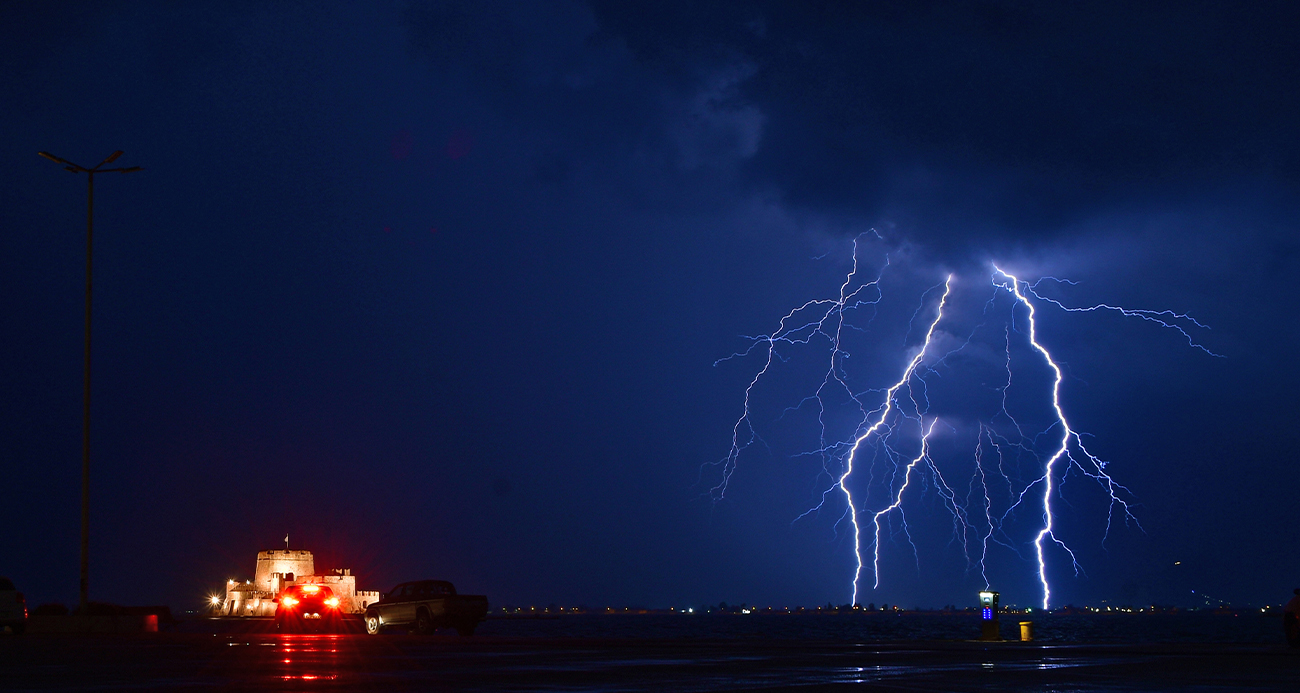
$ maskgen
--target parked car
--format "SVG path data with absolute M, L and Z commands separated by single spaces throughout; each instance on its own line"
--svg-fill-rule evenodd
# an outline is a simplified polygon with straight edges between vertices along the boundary
M 275 630 L 281 632 L 303 632 L 312 630 L 330 632 L 337 632 L 341 626 L 342 615 L 339 609 L 340 601 L 331 588 L 324 585 L 304 584 L 290 586 L 283 590 L 276 599 L 277 607 L 274 618 Z
M 439 628 L 454 628 L 462 636 L 471 636 L 477 625 L 483 621 L 488 611 L 488 599 L 482 595 L 458 595 L 452 583 L 438 580 L 424 580 L 399 584 L 380 599 L 366 608 L 364 618 L 368 634 L 376 635 L 386 628 L 402 626 L 423 634 L 428 634 Z
M 9 578 L 0 577 L 0 630 L 8 626 L 14 634 L 21 634 L 25 631 L 28 615 L 25 599 L 23 594 L 17 590 L 14 584 Z

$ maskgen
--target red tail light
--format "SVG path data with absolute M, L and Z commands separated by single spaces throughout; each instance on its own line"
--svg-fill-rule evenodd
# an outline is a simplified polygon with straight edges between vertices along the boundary
M 288 608 L 291 608 L 299 603 L 299 600 L 291 596 L 286 596 L 281 599 L 281 605 Z
M 337 608 L 340 600 L 336 597 L 331 597 L 323 601 L 326 605 L 332 608 Z

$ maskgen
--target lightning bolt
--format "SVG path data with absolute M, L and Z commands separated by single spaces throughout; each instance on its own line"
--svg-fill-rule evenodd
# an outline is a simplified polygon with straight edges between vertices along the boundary
M 785 412 L 815 403 L 819 428 L 817 448 L 799 455 L 818 455 L 827 480 L 818 503 L 793 521 L 819 514 L 833 497 L 843 498 L 844 510 L 834 527 L 846 522 L 851 529 L 855 563 L 851 591 L 856 605 L 866 563 L 862 538 L 869 517 L 872 589 L 880 589 L 881 546 L 888 536 L 905 538 L 921 562 L 907 523 L 905 507 L 911 489 L 922 479 L 922 495 L 933 490 L 953 517 L 953 538 L 966 556 L 968 574 L 977 569 L 986 589 L 989 584 L 988 563 L 992 546 L 1002 546 L 1035 565 L 1044 610 L 1050 606 L 1049 553 L 1055 546 L 1069 557 L 1077 576 L 1082 571 L 1074 551 L 1058 536 L 1053 506 L 1069 473 L 1079 473 L 1097 483 L 1109 499 L 1105 537 L 1118 517 L 1141 528 L 1131 504 L 1132 493 L 1106 471 L 1107 463 L 1088 450 L 1080 433 L 1069 423 L 1062 401 L 1063 369 L 1040 339 L 1035 302 L 1073 313 L 1109 311 L 1151 322 L 1180 333 L 1192 348 L 1220 357 L 1192 337 L 1188 328 L 1209 329 L 1189 314 L 1100 304 L 1076 308 L 1037 290 L 1043 281 L 1074 285 L 1071 281 L 1044 276 L 1031 284 L 993 264 L 993 294 L 984 305 L 984 316 L 962 344 L 942 355 L 932 354 L 936 333 L 953 294 L 954 275 L 924 292 L 907 331 L 932 304 L 934 310 L 923 336 L 895 382 L 880 389 L 855 390 L 844 364 L 850 353 L 843 342 L 847 331 L 863 331 L 850 317 L 855 311 L 866 310 L 871 321 L 883 299 L 881 281 L 890 265 L 888 256 L 873 280 L 860 280 L 859 239 L 853 239 L 853 264 L 834 296 L 805 302 L 782 317 L 771 334 L 748 337 L 750 347 L 717 361 L 714 365 L 762 352 L 765 362 L 745 388 L 742 412 L 733 426 L 731 448 L 723 459 L 701 466 L 701 478 L 708 467 L 720 467 L 720 479 L 707 492 L 714 503 L 722 501 L 745 450 L 762 441 L 756 427 L 752 396 L 766 374 L 790 357 L 783 351 L 824 341 L 830 353 L 827 369 L 815 391 Z M 940 376 L 950 357 L 965 350 L 997 312 L 1002 291 L 1013 298 L 999 341 L 1005 350 L 1005 382 L 999 387 L 1000 405 L 992 419 L 978 424 L 973 455 L 974 468 L 963 500 L 948 482 L 931 453 L 931 438 L 940 420 L 931 414 L 926 378 Z M 1009 407 L 1008 393 L 1013 387 L 1012 334 L 1022 334 L 1051 375 L 1051 423 L 1038 433 L 1027 432 Z M 839 438 L 830 429 L 827 400 L 834 391 L 841 394 L 861 416 L 851 435 Z M 1030 542 L 1020 543 L 1007 532 L 1025 507 L 1041 518 Z M 914 423 L 920 447 L 916 455 L 902 454 L 895 439 L 910 438 Z M 888 495 L 870 509 L 873 487 L 885 486 Z M 1034 462 L 1029 479 L 1018 477 L 1026 457 Z M 875 470 L 883 461 L 887 473 L 878 478 Z M 1045 437 L 1053 441 L 1046 451 L 1038 441 Z M 937 302 L 928 297 L 942 286 Z M 858 473 L 865 467 L 868 474 L 864 482 Z M 896 515 L 899 529 L 891 535 Z M 972 544 L 980 557 L 972 559 Z M 1020 547 L 1032 548 L 1027 557 Z
M 1075 557 L 1072 551 L 1054 535 L 1051 503 L 1055 465 L 1064 457 L 1069 455 L 1068 447 L 1072 438 L 1077 440 L 1077 436 L 1071 429 L 1060 404 L 1060 387 L 1063 377 L 1061 369 L 1048 352 L 1037 340 L 1037 330 L 1034 307 L 1021 291 L 1020 280 L 995 266 L 996 274 L 1007 278 L 1010 282 L 1001 286 L 1012 292 L 1018 301 L 1028 309 L 1028 341 L 1041 354 L 1053 372 L 1052 403 L 1061 431 L 1060 444 L 1046 462 L 1043 476 L 1025 489 L 1041 483 L 1043 490 L 1043 527 L 1034 540 L 1037 559 L 1039 580 L 1043 590 L 1043 609 L 1049 608 L 1050 586 L 1047 578 L 1043 542 L 1045 538 L 1050 538 L 1069 553 L 1073 562 Z M 1112 494 L 1112 501 L 1124 503 Z M 1124 508 L 1128 513 L 1128 507 L 1125 503 Z M 1084 449 L 1080 441 L 1079 448 Z M 1095 459 L 1089 454 L 1089 459 Z
M 861 531 L 852 494 L 847 482 L 854 470 L 854 463 L 858 450 L 866 440 L 879 432 L 895 407 L 895 397 L 899 390 L 910 381 L 929 348 L 935 329 L 943 315 L 943 310 L 951 290 L 952 278 L 950 274 L 944 283 L 944 292 L 940 300 L 935 316 L 926 333 L 924 343 L 908 364 L 901 378 L 884 392 L 884 403 L 878 408 L 879 416 L 856 437 L 846 456 L 844 471 L 838 481 L 838 486 L 846 501 L 853 530 L 856 563 L 852 593 L 852 603 L 857 604 L 858 585 L 863 565 L 861 550 Z M 875 536 L 873 568 L 876 588 L 880 582 L 878 574 L 880 518 L 899 506 L 903 494 L 910 480 L 911 472 L 915 466 L 926 454 L 926 440 L 937 419 L 931 421 L 930 428 L 922 439 L 922 454 L 906 466 L 903 484 L 898 489 L 896 502 L 872 517 L 876 528 Z
M 1053 277 L 1042 277 L 1032 285 L 1024 284 L 1024 292 L 1038 299 L 1050 303 L 1067 312 L 1082 312 L 1109 311 L 1116 312 L 1128 317 L 1136 317 L 1179 332 L 1186 340 L 1189 346 L 1202 351 L 1211 356 L 1223 358 L 1222 354 L 1217 354 L 1198 342 L 1181 326 L 1174 321 L 1183 321 L 1201 329 L 1211 329 L 1186 313 L 1180 313 L 1170 310 L 1162 310 L 1132 309 L 1104 304 L 1082 307 L 1069 307 L 1055 299 L 1044 297 L 1036 291 L 1037 285 L 1043 281 L 1052 281 L 1074 285 L 1074 282 Z M 1017 293 L 1017 298 L 1024 300 L 1023 296 Z
M 902 500 L 904 493 L 911 481 L 911 475 L 917 464 L 928 458 L 928 440 L 938 419 L 931 419 L 929 427 L 923 429 L 924 433 L 921 438 L 921 452 L 905 468 L 903 482 L 899 487 L 892 503 L 873 514 L 872 519 L 875 530 L 873 542 L 873 570 L 875 578 L 873 589 L 879 588 L 879 555 L 881 524 L 881 518 L 886 516 L 895 511 L 902 512 Z M 853 598 L 853 603 L 857 604 L 857 587 L 858 575 L 855 575 Z M 859 556 L 858 574 L 861 570 L 861 560 Z M 846 497 L 849 492 L 845 489 Z M 843 487 L 843 478 L 840 485 Z
M 1048 351 L 1038 340 L 1035 308 L 1028 295 L 1042 298 L 1033 292 L 1032 287 L 995 265 L 994 284 L 1012 293 L 1018 303 L 1026 308 L 1028 316 L 1028 342 L 1043 358 L 1054 374 L 1052 390 L 1052 406 L 1060 432 L 1059 443 L 1045 463 L 1043 476 L 1026 487 L 1026 493 L 1036 485 L 1042 485 L 1042 510 L 1043 526 L 1036 536 L 1034 542 L 1043 608 L 1049 608 L 1051 590 L 1048 579 L 1044 551 L 1045 540 L 1049 539 L 1068 553 L 1077 572 L 1078 563 L 1072 550 L 1055 535 L 1052 499 L 1055 481 L 1056 466 L 1063 461 L 1075 467 L 1082 473 L 1098 482 L 1106 489 L 1110 501 L 1107 525 L 1108 535 L 1116 507 L 1121 508 L 1125 519 L 1141 526 L 1128 504 L 1117 492 L 1130 492 L 1104 471 L 1106 463 L 1088 451 L 1079 434 L 1071 428 L 1060 402 L 1060 389 L 1063 378 L 1062 370 Z M 1133 310 L 1114 308 L 1125 315 L 1142 317 L 1178 331 L 1188 338 L 1189 344 L 1211 355 L 1217 355 L 1196 343 L 1179 327 L 1151 317 L 1152 311 Z M 1051 299 L 1042 299 L 1068 311 L 1076 312 Z M 1072 444 L 1086 463 L 1081 462 L 1070 450 Z M 1170 310 L 1160 313 L 1174 315 Z M 997 280 L 1000 275 L 1005 281 Z
M 831 342 L 831 365 L 815 395 L 809 398 L 822 402 L 821 396 L 832 381 L 844 387 L 857 402 L 856 397 L 840 375 L 840 361 L 847 354 L 840 348 L 846 312 L 875 305 L 880 301 L 879 285 L 880 277 L 854 288 L 853 283 L 858 271 L 858 239 L 854 238 L 853 265 L 840 288 L 838 298 L 809 300 L 783 316 L 772 334 L 747 337 L 751 344 L 747 351 L 734 353 L 714 362 L 714 366 L 729 360 L 744 357 L 765 346 L 765 363 L 746 387 L 742 412 L 733 427 L 731 447 L 726 457 L 708 466 L 721 466 L 721 480 L 707 492 L 714 502 L 722 500 L 742 453 L 756 442 L 762 442 L 752 424 L 751 398 L 755 387 L 781 356 L 777 349 L 782 345 L 806 345 L 820 337 Z M 822 452 L 824 457 L 833 446 L 825 444 L 825 422 L 822 418 Z M 890 264 L 887 257 L 881 274 Z M 821 404 L 821 415 L 826 411 Z M 876 297 L 870 297 L 873 289 Z

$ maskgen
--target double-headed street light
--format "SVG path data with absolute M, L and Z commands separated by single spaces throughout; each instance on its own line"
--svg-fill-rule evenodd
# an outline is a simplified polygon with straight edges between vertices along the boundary
M 37 153 L 41 156 L 63 165 L 71 173 L 88 173 L 88 204 L 85 335 L 83 421 L 82 490 L 80 563 L 80 607 L 84 611 L 88 602 L 89 532 L 89 486 L 91 367 L 92 264 L 93 216 L 93 184 L 95 174 L 112 172 L 127 173 L 143 170 L 140 166 L 104 169 L 104 166 L 116 160 L 124 153 L 120 150 L 114 152 L 96 167 L 88 169 L 44 151 Z

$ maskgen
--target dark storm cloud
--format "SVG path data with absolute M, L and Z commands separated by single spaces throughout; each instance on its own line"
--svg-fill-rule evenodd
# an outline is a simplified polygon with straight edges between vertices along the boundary
M 920 3 L 682 3 L 635 7 L 598 1 L 593 4 L 604 29 L 625 38 L 637 55 L 671 72 L 688 73 L 704 65 L 745 64 L 752 72 L 737 89 L 764 117 L 762 144 L 744 170 L 754 187 L 773 187 L 787 203 L 799 208 L 848 210 L 866 219 L 902 221 L 914 239 L 957 245 L 1027 236 L 1048 236 L 1101 210 L 1145 206 L 1153 199 L 1186 202 L 1233 178 L 1294 182 L 1300 171 L 1300 147 L 1291 124 L 1299 104 L 1300 52 L 1296 51 L 1297 10 L 1290 4 L 924 2 Z
M 400 15 L 412 56 L 434 69 L 439 79 L 490 112 L 513 132 L 516 164 L 532 172 L 536 182 L 567 185 L 570 194 L 602 200 L 612 196 L 642 209 L 717 212 L 742 173 L 737 164 L 754 155 L 762 136 L 762 113 L 742 98 L 737 87 L 751 76 L 747 65 L 735 62 L 684 66 L 682 71 L 637 56 L 622 35 L 602 28 L 584 4 L 548 4 L 435 2 L 410 4 Z

